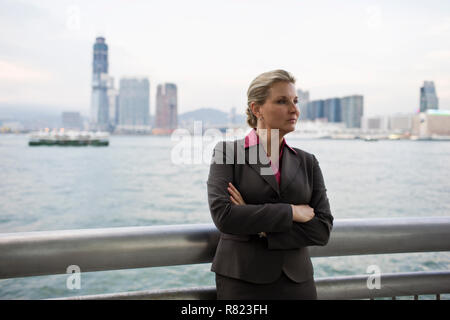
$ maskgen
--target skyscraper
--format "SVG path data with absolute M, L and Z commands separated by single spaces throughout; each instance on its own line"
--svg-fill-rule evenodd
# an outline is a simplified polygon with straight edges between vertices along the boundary
M 310 120 L 322 119 L 325 118 L 324 111 L 324 100 L 311 100 L 307 105 L 307 119 Z
M 324 105 L 324 115 L 328 120 L 328 122 L 341 122 L 341 99 L 339 98 L 330 98 L 325 100 Z
M 109 77 L 108 81 L 107 94 L 108 98 L 109 116 L 109 124 L 112 132 L 118 123 L 118 116 L 119 112 L 118 108 L 119 98 L 119 92 L 116 88 L 114 84 L 114 79 L 113 77 Z
M 109 81 L 108 70 L 108 47 L 103 37 L 97 37 L 93 49 L 93 67 L 92 82 L 91 105 L 90 128 L 96 130 L 108 130 L 109 118 L 109 114 L 108 93 L 107 95 Z
M 163 85 L 161 84 L 157 86 L 156 107 L 156 113 L 155 126 L 157 129 L 161 129 L 166 132 L 169 132 L 177 128 L 178 124 L 177 103 L 177 88 L 175 84 L 171 83 L 166 83 Z
M 139 130 L 150 126 L 150 121 L 150 86 L 149 81 L 146 77 L 141 79 L 135 78 L 123 78 L 120 80 L 119 97 L 118 125 L 123 129 L 132 130 Z
M 354 95 L 341 98 L 341 110 L 342 120 L 345 124 L 347 128 L 361 128 L 361 118 L 363 115 L 363 95 Z
M 429 109 L 438 109 L 438 99 L 433 81 L 424 81 L 424 85 L 420 89 L 420 112 L 424 112 Z

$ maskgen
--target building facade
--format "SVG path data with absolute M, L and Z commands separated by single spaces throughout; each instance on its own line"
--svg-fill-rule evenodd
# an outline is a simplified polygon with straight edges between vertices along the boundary
M 407 132 L 411 133 L 413 121 L 413 114 L 397 114 L 395 115 L 391 115 L 389 118 L 389 128 L 392 132 L 401 133 L 407 133 Z
M 107 92 L 109 111 L 109 125 L 111 129 L 112 132 L 118 124 L 119 118 L 118 119 L 119 111 L 119 93 L 118 89 L 116 89 L 114 82 L 114 78 L 109 76 L 107 88 Z
M 432 109 L 437 110 L 438 108 L 438 98 L 436 93 L 435 86 L 433 81 L 424 81 L 424 85 L 420 88 L 420 112 L 426 112 L 426 110 L 428 110 Z
M 351 95 L 353 96 L 348 96 L 341 98 L 341 112 L 342 120 L 345 124 L 347 128 L 361 128 L 361 119 L 364 113 L 363 110 L 363 95 Z
M 156 133 L 166 133 L 172 131 L 178 127 L 178 117 L 177 94 L 177 86 L 172 83 L 166 83 L 157 85 L 156 106 L 155 123 L 154 128 L 155 126 Z
M 341 99 L 339 98 L 329 98 L 331 99 L 326 99 L 324 102 L 324 115 L 328 120 L 328 122 L 341 122 Z
M 132 131 L 138 131 L 145 130 L 150 128 L 150 84 L 148 78 L 122 78 L 120 81 L 118 105 L 118 116 L 117 127 L 119 130 Z
M 441 136 L 450 136 L 450 110 L 427 110 L 426 112 L 422 112 L 415 115 L 413 119 L 413 123 L 412 134 L 421 137 L 429 137 L 434 135 Z
M 108 74 L 108 47 L 103 37 L 97 37 L 93 49 L 93 69 L 92 80 L 91 103 L 90 126 L 91 130 L 100 130 L 104 131 L 109 129 L 109 110 L 108 85 L 110 81 Z

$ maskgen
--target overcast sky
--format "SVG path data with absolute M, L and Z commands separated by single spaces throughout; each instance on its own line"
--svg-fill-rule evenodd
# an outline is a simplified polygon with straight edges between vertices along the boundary
M 251 80 L 261 72 L 281 68 L 290 71 L 297 79 L 297 87 L 309 90 L 311 100 L 357 94 L 364 94 L 365 114 L 370 116 L 415 111 L 419 108 L 419 89 L 425 79 L 435 81 L 440 109 L 450 109 L 450 1 L 394 1 L 319 1 L 256 0 L 124 1 L 90 1 L 0 0 L 0 105 L 35 105 L 58 110 L 77 110 L 89 115 L 92 65 L 92 46 L 97 36 L 105 36 L 109 49 L 109 72 L 115 79 L 117 87 L 120 77 L 129 76 L 149 77 L 151 87 L 150 113 L 154 114 L 156 85 L 165 81 L 178 84 L 179 113 L 210 106 L 228 112 L 233 105 L 242 114 L 246 107 L 246 91 Z

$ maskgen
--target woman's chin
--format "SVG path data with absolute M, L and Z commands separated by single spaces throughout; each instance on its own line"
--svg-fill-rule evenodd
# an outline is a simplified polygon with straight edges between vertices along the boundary
M 295 124 L 293 125 L 291 125 L 287 127 L 285 131 L 287 132 L 285 133 L 289 133 L 295 131 L 296 127 Z

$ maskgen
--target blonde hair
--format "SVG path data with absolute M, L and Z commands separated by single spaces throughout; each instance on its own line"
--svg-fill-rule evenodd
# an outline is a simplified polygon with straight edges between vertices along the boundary
M 280 82 L 289 82 L 295 84 L 296 80 L 290 73 L 284 70 L 279 69 L 260 74 L 252 81 L 248 89 L 247 94 L 248 99 L 247 102 L 248 107 L 246 111 L 247 117 L 247 122 L 250 127 L 256 128 L 257 124 L 257 117 L 253 113 L 251 109 L 251 103 L 254 102 L 259 105 L 264 104 L 269 95 L 269 91 L 273 84 Z

